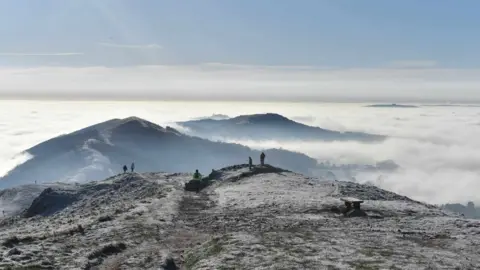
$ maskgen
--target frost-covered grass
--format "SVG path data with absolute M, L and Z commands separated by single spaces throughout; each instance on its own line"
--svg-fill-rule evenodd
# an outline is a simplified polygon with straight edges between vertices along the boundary
M 210 214 L 224 224 L 216 229 L 222 250 L 216 255 L 205 256 L 197 262 L 194 269 L 211 269 L 215 267 L 225 266 L 242 269 L 421 269 L 429 267 L 436 269 L 472 269 L 480 265 L 475 247 L 480 243 L 477 230 L 469 232 L 465 230 L 465 226 L 477 226 L 474 220 L 463 220 L 440 209 L 375 187 L 345 182 L 319 181 L 293 173 L 278 173 L 260 174 L 234 182 L 218 183 L 207 190 L 210 199 L 215 202 L 216 206 L 205 211 L 204 219 L 209 220 Z M 353 196 L 365 201 L 361 208 L 376 218 L 344 218 L 337 210 L 342 207 L 341 196 Z
M 132 252 L 138 247 L 149 246 L 158 243 L 161 237 L 160 228 L 171 226 L 178 202 L 182 197 L 182 183 L 184 176 L 170 177 L 166 174 L 127 174 L 96 183 L 91 183 L 79 186 L 77 192 L 80 199 L 61 211 L 51 216 L 26 219 L 20 218 L 5 220 L 0 232 L 0 240 L 4 241 L 15 236 L 21 240 L 14 244 L 24 256 L 4 256 L 0 263 L 0 268 L 8 266 L 26 266 L 42 263 L 65 269 L 71 269 L 99 265 L 107 258 L 126 251 Z M 106 245 L 114 242 L 121 247 L 115 252 L 98 252 L 99 256 L 91 256 L 99 246 Z M 4 245 L 0 247 L 0 252 L 6 253 L 11 249 L 11 245 Z M 79 231 L 79 225 L 83 228 L 83 232 Z M 22 241 L 25 237 L 29 241 Z
M 221 176 L 210 186 L 199 193 L 183 192 L 183 184 L 191 179 L 191 175 L 156 173 L 118 175 L 103 181 L 65 188 L 65 192 L 73 192 L 78 199 L 57 213 L 43 217 L 5 219 L 0 222 L 0 269 L 14 268 L 93 269 L 157 269 L 170 257 L 182 269 L 475 269 L 479 267 L 480 225 L 479 221 L 463 219 L 433 206 L 411 200 L 405 197 L 373 187 L 345 182 L 321 181 L 290 172 L 277 171 L 268 173 L 258 171 L 252 174 L 244 165 L 222 170 Z M 369 218 L 345 218 L 341 213 L 343 196 L 356 197 L 365 201 L 362 207 L 370 216 Z M 61 194 L 63 188 L 59 187 L 55 191 Z

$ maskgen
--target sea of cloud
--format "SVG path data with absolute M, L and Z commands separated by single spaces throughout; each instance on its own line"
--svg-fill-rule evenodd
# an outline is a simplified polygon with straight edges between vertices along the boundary
M 174 122 L 215 114 L 223 114 L 234 116 L 242 114 L 276 112 L 303 123 L 341 131 L 359 131 L 386 135 L 390 138 L 383 143 L 372 144 L 352 142 L 341 142 L 325 143 L 321 142 L 241 141 L 240 143 L 256 148 L 280 147 L 305 153 L 322 161 L 326 160 L 337 163 L 353 163 L 370 164 L 383 160 L 391 159 L 402 167 L 398 172 L 380 177 L 376 174 L 362 174 L 357 177 L 358 182 L 372 182 L 386 189 L 406 195 L 416 199 L 433 203 L 460 202 L 473 201 L 480 204 L 480 144 L 480 107 L 452 106 L 424 106 L 417 108 L 368 108 L 361 104 L 301 103 L 234 103 L 216 102 L 208 103 L 192 102 L 188 103 L 176 102 L 68 102 L 42 101 L 1 101 L 0 105 L 5 113 L 0 116 L 0 138 L 4 144 L 0 151 L 0 176 L 6 173 L 12 168 L 28 159 L 29 154 L 22 154 L 23 150 L 50 138 L 76 130 L 86 126 L 113 118 L 121 118 L 135 115 L 163 125 L 170 125 Z

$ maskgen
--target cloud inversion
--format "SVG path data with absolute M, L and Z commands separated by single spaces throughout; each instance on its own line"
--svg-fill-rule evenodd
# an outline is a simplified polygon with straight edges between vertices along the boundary
M 290 103 L 250 103 L 228 102 L 192 103 L 178 102 L 114 102 L 102 101 L 74 102 L 2 101 L 1 107 L 10 114 L 0 115 L 0 139 L 5 143 L 0 152 L 0 173 L 4 172 L 28 157 L 17 155 L 20 151 L 55 136 L 67 133 L 103 121 L 114 118 L 122 118 L 134 115 L 164 125 L 172 121 L 181 121 L 198 117 L 222 113 L 233 117 L 242 114 L 276 112 L 291 118 L 302 119 L 310 124 L 333 130 L 348 131 L 357 131 L 387 135 L 392 138 L 379 144 L 366 144 L 351 142 L 325 143 L 317 142 L 241 142 L 259 148 L 280 147 L 305 153 L 321 161 L 327 160 L 337 163 L 351 163 L 372 164 L 378 161 L 391 159 L 401 166 L 401 170 L 396 173 L 387 175 L 365 174 L 356 177 L 359 182 L 372 182 L 382 187 L 416 199 L 432 203 L 458 202 L 465 203 L 470 200 L 479 203 L 480 177 L 480 122 L 477 118 L 480 114 L 480 107 L 434 107 L 430 106 L 410 109 L 367 108 L 360 104 Z

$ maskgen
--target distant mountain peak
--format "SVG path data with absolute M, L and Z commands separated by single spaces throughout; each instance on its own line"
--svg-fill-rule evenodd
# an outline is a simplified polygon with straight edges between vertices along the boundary
M 117 122 L 117 127 L 120 126 L 124 125 L 139 126 L 147 128 L 148 127 L 154 127 L 152 126 L 161 127 L 153 123 L 135 116 L 131 116 L 131 117 L 124 118 Z
M 131 117 L 127 117 L 122 119 L 119 119 L 123 122 L 137 121 L 142 122 L 148 122 L 147 120 L 140 118 L 136 116 L 129 116 Z
M 119 120 L 118 125 L 125 124 L 133 123 L 138 124 L 144 127 L 157 127 L 161 128 L 161 126 L 147 120 L 134 116 L 129 116 L 131 117 L 124 118 Z
M 286 117 L 276 113 L 262 113 L 264 114 L 260 114 L 242 115 L 234 118 L 231 120 L 238 121 L 247 121 L 253 123 L 262 123 L 277 122 L 275 123 L 282 122 L 292 122 L 292 120 L 291 120 Z
M 117 133 L 139 133 L 147 131 L 154 132 L 158 132 L 165 133 L 170 132 L 180 134 L 180 132 L 170 127 L 163 127 L 147 120 L 134 116 L 116 120 L 113 125 L 109 125 L 105 130 L 110 132 Z M 113 119 L 109 121 L 114 121 Z
M 358 132 L 343 132 L 324 129 L 320 127 L 312 126 L 297 122 L 277 113 L 258 113 L 260 114 L 241 115 L 233 118 L 222 120 L 194 120 L 182 122 L 176 122 L 181 126 L 188 128 L 190 134 L 206 138 L 225 138 L 263 140 L 312 140 L 335 141 L 344 141 L 353 140 L 369 142 L 381 141 L 385 139 L 385 136 Z
M 223 114 L 212 114 L 211 116 L 201 117 L 193 119 L 194 120 L 226 120 L 231 118 L 227 115 Z

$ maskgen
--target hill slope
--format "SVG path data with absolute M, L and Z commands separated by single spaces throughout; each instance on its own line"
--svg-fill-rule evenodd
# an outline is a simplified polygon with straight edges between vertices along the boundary
M 85 128 L 72 133 L 54 138 L 26 150 L 33 158 L 15 168 L 4 177 L 0 179 L 0 189 L 28 183 L 37 183 L 58 181 L 67 182 L 84 182 L 92 180 L 100 180 L 118 173 L 125 163 L 129 168 L 131 162 L 135 162 L 137 171 L 193 172 L 196 168 L 204 173 L 229 164 L 244 163 L 250 155 L 257 163 L 260 152 L 241 145 L 209 141 L 205 139 L 185 135 L 170 127 L 164 128 L 148 121 L 134 117 L 123 119 L 114 119 Z M 268 162 L 293 170 L 306 173 L 318 164 L 315 160 L 303 154 L 282 150 L 273 149 L 265 151 Z
M 173 262 L 181 269 L 423 269 L 476 269 L 480 264 L 478 253 L 480 223 L 461 218 L 436 207 L 417 202 L 405 197 L 373 187 L 346 182 L 323 182 L 298 174 L 271 167 L 256 168 L 251 173 L 244 164 L 219 170 L 214 183 L 199 193 L 184 192 L 183 185 L 192 175 L 159 173 L 123 174 L 101 181 L 76 186 L 52 188 L 41 194 L 23 214 L 29 218 L 9 218 L 0 222 L 0 251 L 4 254 L 0 264 L 1 269 L 11 266 L 80 269 L 157 269 Z M 353 196 L 366 200 L 362 207 L 371 218 L 346 218 L 341 214 L 342 196 Z M 72 198 L 61 207 L 49 208 L 52 198 Z
M 246 115 L 225 119 L 211 119 L 211 118 L 181 122 L 176 123 L 190 130 L 196 136 L 207 138 L 223 138 L 238 139 L 261 140 L 311 140 L 334 141 L 354 141 L 373 142 L 385 140 L 385 136 L 376 135 L 357 132 L 339 132 L 306 125 L 296 122 L 278 114 L 272 113 L 262 114 Z

